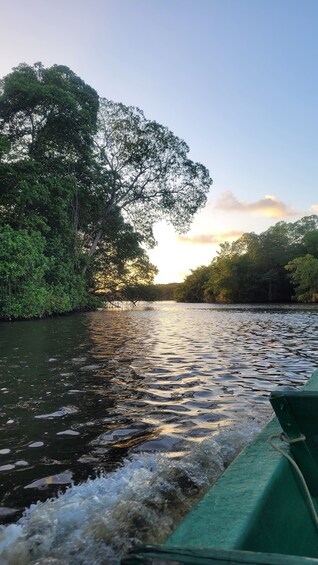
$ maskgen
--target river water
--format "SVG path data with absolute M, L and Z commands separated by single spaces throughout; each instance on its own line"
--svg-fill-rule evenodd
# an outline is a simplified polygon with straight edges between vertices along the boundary
M 137 541 L 152 543 L 163 541 L 184 513 L 218 476 L 238 451 L 271 416 L 268 400 L 269 391 L 281 385 L 301 386 L 317 365 L 318 306 L 274 306 L 179 304 L 167 302 L 133 308 L 113 309 L 31 322 L 4 323 L 0 325 L 0 504 L 0 563 L 13 565 L 33 563 L 90 564 L 115 563 Z

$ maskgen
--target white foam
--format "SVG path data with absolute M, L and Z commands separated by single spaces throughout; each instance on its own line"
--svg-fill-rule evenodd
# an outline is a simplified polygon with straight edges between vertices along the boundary
M 225 429 L 199 444 L 187 455 L 178 461 L 171 461 L 159 455 L 137 454 L 125 462 L 122 467 L 111 473 L 72 487 L 57 498 L 32 505 L 18 523 L 0 527 L 0 562 L 4 565 L 28 565 L 46 558 L 56 559 L 64 565 L 118 564 L 119 560 L 136 542 L 149 543 L 161 543 L 172 531 L 182 516 L 219 476 L 224 468 L 258 428 L 254 425 L 244 426 L 243 434 L 232 428 Z

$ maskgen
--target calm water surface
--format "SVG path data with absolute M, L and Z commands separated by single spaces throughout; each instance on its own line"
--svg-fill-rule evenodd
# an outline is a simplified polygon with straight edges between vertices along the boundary
M 157 303 L 151 306 L 132 309 L 108 310 L 34 322 L 4 323 L 0 325 L 0 399 L 0 517 L 5 522 L 16 520 L 33 502 L 46 500 L 72 484 L 63 497 L 79 496 L 79 489 L 91 488 L 95 498 L 99 483 L 108 476 L 107 488 L 108 498 L 116 492 L 118 506 L 123 490 L 122 481 L 130 484 L 136 466 L 143 462 L 143 473 L 152 472 L 158 452 L 165 462 L 156 472 L 162 477 L 186 464 L 191 454 L 198 453 L 200 443 L 218 432 L 222 449 L 230 439 L 222 434 L 222 430 L 231 428 L 247 433 L 252 426 L 264 422 L 270 413 L 267 399 L 270 391 L 280 385 L 301 385 L 317 365 L 318 308 L 314 306 L 226 306 L 165 303 Z M 100 558 L 98 552 L 87 558 L 87 563 L 110 563 L 115 553 L 111 552 L 105 561 L 105 547 Z M 12 541 L 13 525 L 3 529 L 3 535 Z M 24 563 L 32 563 L 30 548 Z M 141 481 L 143 492 L 151 479 Z M 191 472 L 199 476 L 203 469 Z M 53 549 L 48 548 L 48 554 L 53 555 Z M 134 485 L 139 484 L 135 476 Z M 73 555 L 71 562 L 77 562 Z

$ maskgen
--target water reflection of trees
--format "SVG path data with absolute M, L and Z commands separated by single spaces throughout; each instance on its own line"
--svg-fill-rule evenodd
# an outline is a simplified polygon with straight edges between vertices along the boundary
M 152 332 L 152 322 L 148 316 L 138 316 L 138 324 L 129 311 L 122 310 L 118 311 L 101 311 L 88 316 L 88 321 L 90 348 L 89 356 L 97 365 L 90 376 L 87 370 L 88 383 L 87 390 L 102 396 L 106 396 L 116 411 L 117 417 L 121 414 L 127 417 L 140 419 L 139 402 L 144 395 L 147 384 L 147 371 L 152 368 L 147 353 L 149 346 L 147 339 Z

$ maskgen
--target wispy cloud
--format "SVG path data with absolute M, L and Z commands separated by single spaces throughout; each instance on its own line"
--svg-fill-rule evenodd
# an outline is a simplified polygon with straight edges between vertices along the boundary
M 311 206 L 311 210 L 317 214 L 318 214 L 318 204 L 314 204 Z
M 191 236 L 181 235 L 177 236 L 178 241 L 182 243 L 195 244 L 193 245 L 202 244 L 218 244 L 228 240 L 232 240 L 236 239 L 241 236 L 245 232 L 234 230 L 229 231 L 221 233 L 211 234 L 200 234 Z
M 273 195 L 266 195 L 265 197 L 254 202 L 246 203 L 248 202 L 240 202 L 230 190 L 222 194 L 216 204 L 216 208 L 228 211 L 250 213 L 274 218 L 278 218 L 297 215 L 299 213 Z

